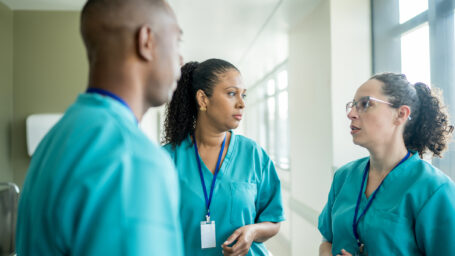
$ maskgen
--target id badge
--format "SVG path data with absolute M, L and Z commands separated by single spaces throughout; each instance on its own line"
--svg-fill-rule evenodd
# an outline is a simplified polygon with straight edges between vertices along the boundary
M 202 249 L 211 248 L 215 248 L 216 244 L 215 221 L 210 221 L 208 224 L 207 221 L 201 221 L 201 247 Z

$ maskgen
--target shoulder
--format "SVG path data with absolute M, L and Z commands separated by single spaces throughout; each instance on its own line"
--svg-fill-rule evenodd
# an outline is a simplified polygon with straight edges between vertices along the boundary
M 438 190 L 442 187 L 455 187 L 454 182 L 446 174 L 436 167 L 426 161 L 422 160 L 416 155 L 413 160 L 409 165 L 409 170 L 412 171 L 411 175 L 415 176 L 416 181 L 416 185 L 428 193 L 432 194 Z
M 249 155 L 253 154 L 253 156 L 256 156 L 266 161 L 270 160 L 270 159 L 266 151 L 255 141 L 249 138 L 239 134 L 233 134 L 233 137 L 235 137 L 235 142 L 234 142 L 237 149 L 241 149 L 242 152 L 246 152 L 244 153 Z
M 369 159 L 369 157 L 365 157 L 348 163 L 344 165 L 335 171 L 332 183 L 332 188 L 336 194 L 340 191 L 345 184 L 348 184 L 354 180 L 360 180 L 363 174 L 363 172 L 367 163 Z
M 180 149 L 183 142 L 177 145 L 174 145 L 170 143 L 163 145 L 162 148 L 163 150 L 172 156 L 176 154 L 176 152 Z
M 191 153 L 192 156 L 194 153 L 191 140 L 190 141 L 189 136 L 188 135 L 185 139 L 178 144 L 174 145 L 170 143 L 163 145 L 162 148 L 171 158 L 175 163 L 177 160 L 177 158 L 182 158 L 177 156 L 179 155 L 186 155 L 190 153 Z
M 334 175 L 334 180 L 341 181 L 345 180 L 348 177 L 353 174 L 355 174 L 362 173 L 369 159 L 369 157 L 365 157 L 348 163 L 337 169 Z

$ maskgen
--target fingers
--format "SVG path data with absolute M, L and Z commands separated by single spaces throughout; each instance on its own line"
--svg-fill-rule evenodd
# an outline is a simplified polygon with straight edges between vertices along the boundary
M 223 251 L 222 251 L 225 256 L 234 256 L 245 255 L 248 253 L 251 243 L 249 243 L 245 237 L 245 236 L 242 231 L 242 229 L 237 229 L 222 245 Z M 236 241 L 234 245 L 232 246 L 228 246 L 234 242 L 235 241 Z
M 222 244 L 225 245 L 229 245 L 233 243 L 241 234 L 242 233 L 240 229 L 236 229 L 232 235 L 231 233 L 231 237 L 230 235 L 227 240 Z
M 344 249 L 342 249 L 341 252 L 342 254 L 341 255 L 339 254 L 341 256 L 353 256 L 351 254 Z

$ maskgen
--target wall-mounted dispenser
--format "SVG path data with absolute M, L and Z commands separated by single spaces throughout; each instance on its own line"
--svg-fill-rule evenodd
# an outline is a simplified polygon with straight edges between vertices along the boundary
M 35 114 L 27 117 L 26 122 L 26 139 L 28 155 L 32 156 L 36 148 L 40 142 L 49 130 L 59 121 L 63 114 Z

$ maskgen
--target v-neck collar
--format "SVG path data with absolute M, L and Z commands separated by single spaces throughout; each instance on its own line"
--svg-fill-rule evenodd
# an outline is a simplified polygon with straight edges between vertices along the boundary
M 410 151 L 413 155 L 411 156 L 404 162 L 387 174 L 381 187 L 383 188 L 380 189 L 385 189 L 384 187 L 387 187 L 389 183 L 393 181 L 398 177 L 400 176 L 402 172 L 406 169 L 406 165 L 409 165 L 409 163 L 415 161 L 417 157 L 418 158 L 419 158 L 418 153 L 414 151 Z M 368 202 L 371 198 L 372 193 L 367 199 L 365 193 L 369 178 L 369 173 L 370 171 L 368 170 L 367 176 L 364 182 L 363 186 L 362 197 L 362 201 Z M 368 157 L 362 166 L 361 171 L 362 169 L 362 174 L 369 160 L 369 158 Z M 377 192 L 380 193 L 380 191 Z
M 221 164 L 217 178 L 218 179 L 223 176 L 225 172 L 228 168 L 231 162 L 231 157 L 233 153 L 235 145 L 236 140 L 236 136 L 232 130 L 230 130 L 231 136 L 229 142 L 229 143 L 226 154 Z M 212 179 L 214 175 L 207 167 L 202 159 L 203 158 L 200 158 L 201 162 L 201 167 L 205 178 L 207 174 Z M 187 136 L 188 150 L 193 150 L 193 142 L 190 134 Z M 197 159 L 194 159 L 197 165 Z M 194 151 L 193 154 L 194 156 Z

